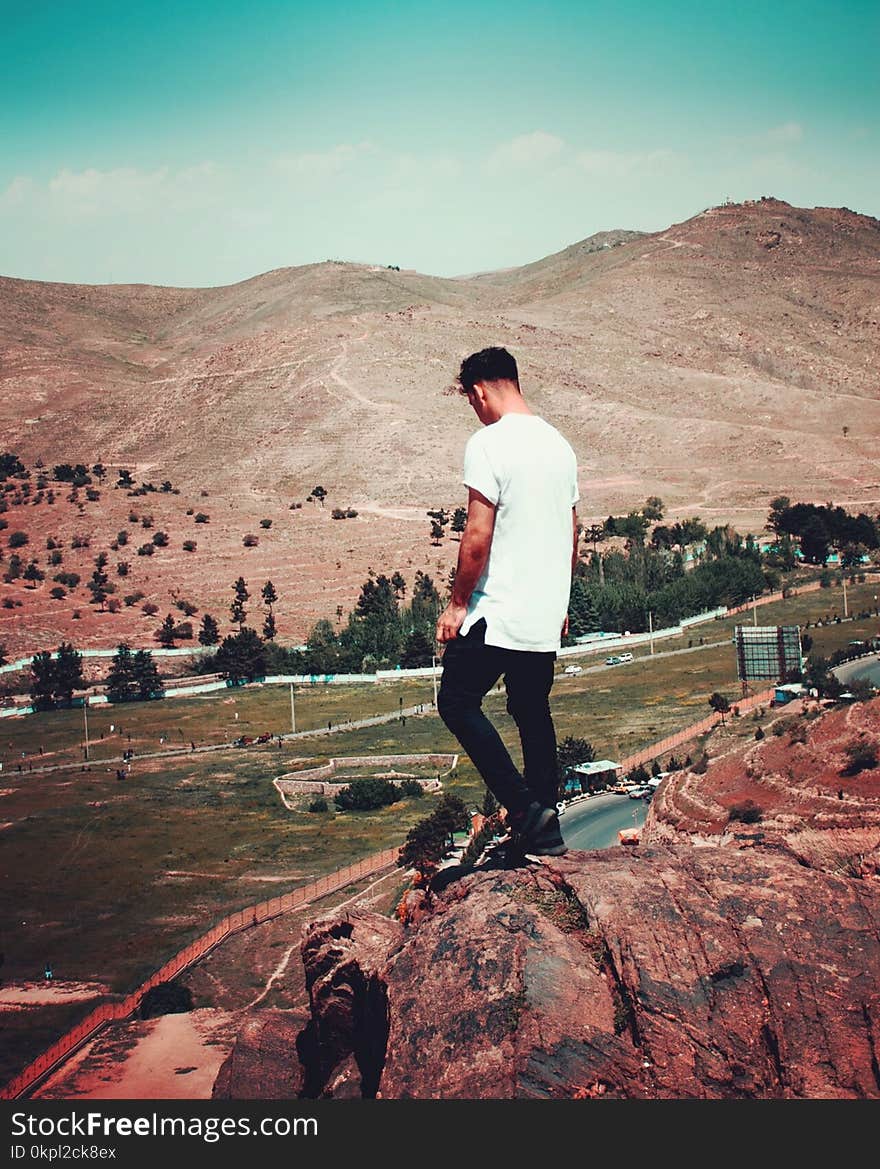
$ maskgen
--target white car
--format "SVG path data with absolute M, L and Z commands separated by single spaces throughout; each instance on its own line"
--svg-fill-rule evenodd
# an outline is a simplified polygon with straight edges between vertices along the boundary
M 582 671 L 582 667 L 577 665 L 570 665 L 564 668 L 563 673 L 567 675 L 579 675 Z
M 629 652 L 626 652 L 619 655 L 619 663 L 626 663 L 634 661 L 633 654 Z

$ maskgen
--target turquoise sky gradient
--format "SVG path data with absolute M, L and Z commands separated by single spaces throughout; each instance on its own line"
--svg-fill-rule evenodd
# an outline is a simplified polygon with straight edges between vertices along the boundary
M 688 3 L 495 2 L 315 3 L 222 0 L 117 4 L 50 0 L 36 5 L 3 3 L 0 48 L 0 274 L 49 280 L 203 285 L 229 283 L 271 268 L 332 258 L 398 265 L 446 275 L 525 263 L 609 227 L 657 230 L 723 200 L 773 194 L 801 206 L 840 205 L 880 216 L 880 3 Z

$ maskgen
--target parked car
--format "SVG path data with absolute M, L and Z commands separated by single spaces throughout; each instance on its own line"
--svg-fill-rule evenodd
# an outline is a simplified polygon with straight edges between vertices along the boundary
M 582 671 L 582 667 L 577 665 L 570 665 L 564 668 L 563 673 L 567 675 L 579 675 Z
M 605 659 L 605 665 L 615 665 L 621 663 L 621 657 L 613 655 Z
M 626 663 L 631 662 L 634 660 L 632 652 L 626 652 L 618 655 L 618 661 L 621 663 Z
M 628 794 L 630 799 L 643 799 L 648 793 L 652 793 L 652 789 L 646 786 L 639 786 L 631 789 Z

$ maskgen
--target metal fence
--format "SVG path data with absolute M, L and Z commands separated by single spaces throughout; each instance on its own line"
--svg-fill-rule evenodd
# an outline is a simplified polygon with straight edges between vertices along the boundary
M 652 760 L 676 747 L 688 742 L 714 728 L 721 720 L 721 713 L 715 712 L 696 723 L 621 760 L 621 766 L 625 772 Z M 772 688 L 739 700 L 732 704 L 732 709 L 736 708 L 741 715 L 751 712 L 758 707 L 770 703 L 776 691 Z
M 140 986 L 120 1001 L 102 1004 L 96 1008 L 0 1090 L 0 1099 L 15 1099 L 23 1094 L 108 1023 L 128 1018 L 136 1011 L 144 994 L 157 985 L 171 980 L 231 935 L 243 929 L 259 924 L 345 887 L 366 876 L 371 876 L 396 863 L 399 848 L 393 847 L 339 870 L 290 892 L 244 908 L 224 918 L 174 956 Z

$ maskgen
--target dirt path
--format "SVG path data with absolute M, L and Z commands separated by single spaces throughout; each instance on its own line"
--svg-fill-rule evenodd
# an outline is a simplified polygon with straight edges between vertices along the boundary
M 34 1094 L 38 1099 L 210 1099 L 214 1081 L 221 1065 L 232 1045 L 236 1030 L 236 1019 L 232 1013 L 211 1008 L 134 1022 L 105 1030 L 45 1082 Z

